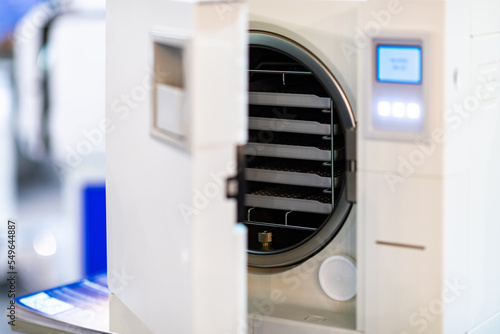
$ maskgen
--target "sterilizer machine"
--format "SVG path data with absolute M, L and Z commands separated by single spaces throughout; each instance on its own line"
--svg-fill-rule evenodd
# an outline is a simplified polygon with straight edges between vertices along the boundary
M 500 7 L 495 1 L 264 1 L 194 2 L 126 0 L 108 2 L 107 116 L 117 127 L 107 138 L 107 183 L 109 275 L 127 273 L 128 279 L 111 287 L 111 326 L 116 332 L 249 333 L 455 333 L 490 334 L 500 330 L 500 279 L 498 234 L 500 230 L 495 201 L 500 185 L 497 171 L 500 163 L 498 124 L 500 91 L 500 25 L 494 14 Z M 142 90 L 148 97 L 127 114 L 112 104 L 120 94 Z

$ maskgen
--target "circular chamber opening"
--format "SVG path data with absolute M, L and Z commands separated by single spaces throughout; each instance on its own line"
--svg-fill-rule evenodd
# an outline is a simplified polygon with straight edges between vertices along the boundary
M 355 126 L 352 112 L 345 96 L 336 80 L 321 62 L 304 48 L 285 38 L 265 32 L 251 32 L 249 52 L 249 140 L 244 150 L 246 167 L 245 171 L 246 187 L 243 223 L 248 227 L 248 264 L 252 267 L 265 268 L 286 267 L 302 262 L 319 251 L 333 239 L 344 223 L 351 207 L 345 198 L 345 174 L 347 165 L 345 158 L 345 130 Z

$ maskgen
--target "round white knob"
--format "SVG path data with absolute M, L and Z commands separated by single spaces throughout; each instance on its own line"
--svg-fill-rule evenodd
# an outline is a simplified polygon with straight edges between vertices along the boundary
M 357 292 L 357 283 L 356 279 L 357 271 L 355 264 L 351 259 L 345 256 L 336 255 L 338 256 L 332 256 L 324 260 L 319 269 L 319 281 L 322 288 L 326 295 L 335 300 L 340 301 L 346 301 L 354 297 Z

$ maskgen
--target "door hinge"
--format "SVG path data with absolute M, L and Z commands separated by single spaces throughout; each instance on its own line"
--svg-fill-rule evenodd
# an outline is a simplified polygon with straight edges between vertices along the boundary
M 357 199 L 356 187 L 357 165 L 357 142 L 356 138 L 357 128 L 351 128 L 346 130 L 346 161 L 347 165 L 346 176 L 346 198 L 348 202 L 356 203 Z
M 237 203 L 237 216 L 238 222 L 243 221 L 245 213 L 244 208 L 244 203 L 246 190 L 245 187 L 246 186 L 245 179 L 245 167 L 246 167 L 244 151 L 244 146 L 237 146 L 237 172 L 235 176 L 227 178 L 226 187 L 226 197 L 236 199 Z

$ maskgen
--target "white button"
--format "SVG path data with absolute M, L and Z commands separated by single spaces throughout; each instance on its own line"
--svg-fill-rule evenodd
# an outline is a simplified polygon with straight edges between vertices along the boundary
M 379 116 L 385 117 L 390 116 L 391 111 L 391 107 L 389 102 L 386 101 L 382 101 L 378 103 L 377 110 Z
M 394 117 L 401 118 L 405 116 L 405 104 L 401 102 L 394 102 L 392 105 L 392 113 Z
M 408 103 L 406 107 L 406 109 L 407 117 L 411 119 L 419 119 L 420 117 L 420 113 L 421 113 L 419 104 L 415 103 Z

